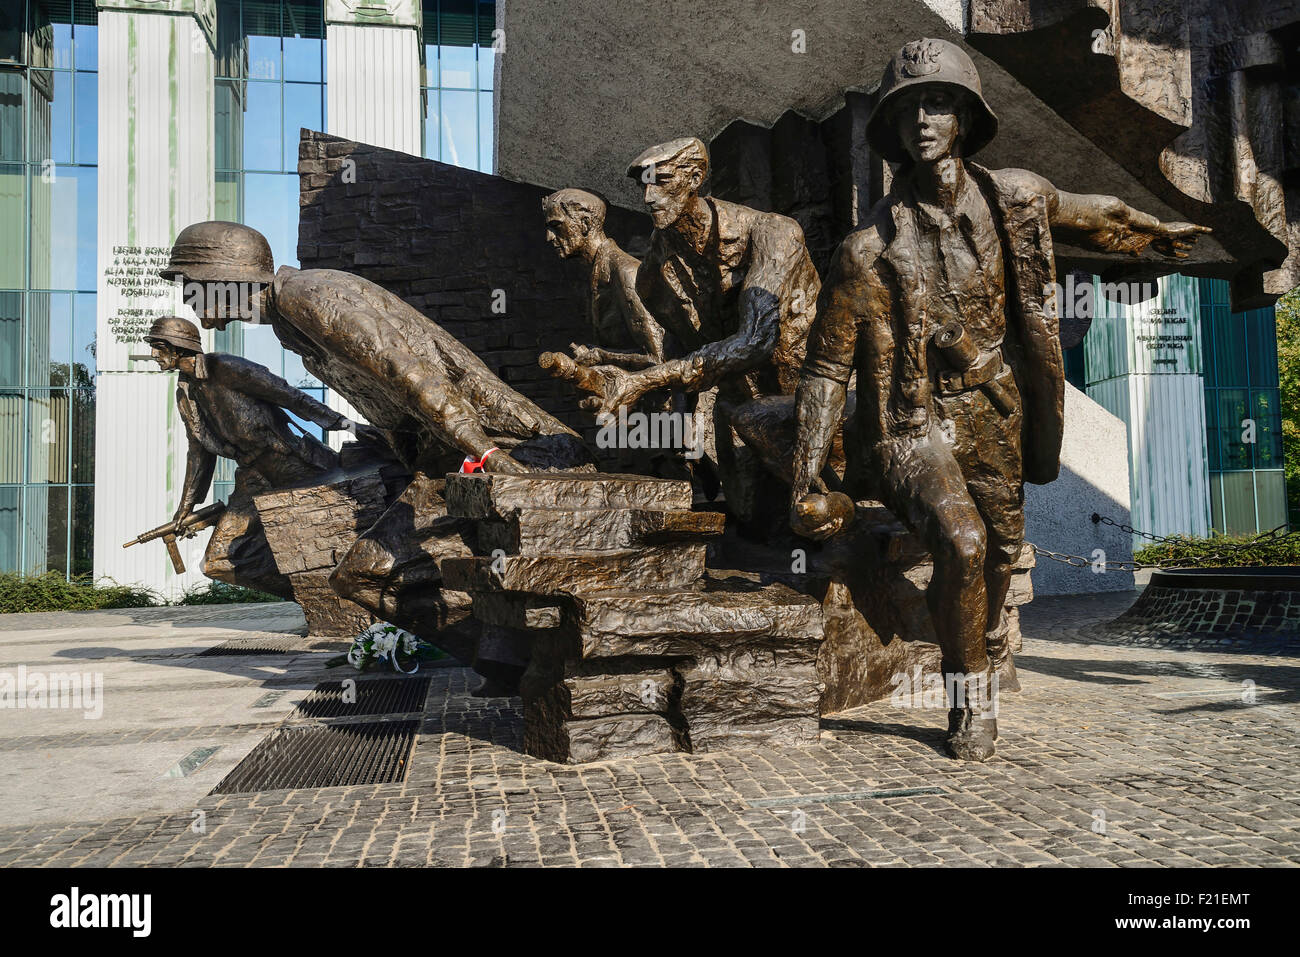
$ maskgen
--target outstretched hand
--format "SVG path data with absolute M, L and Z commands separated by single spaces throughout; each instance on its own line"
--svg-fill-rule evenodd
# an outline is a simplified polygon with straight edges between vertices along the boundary
M 482 467 L 485 472 L 503 474 L 522 474 L 528 471 L 526 467 L 503 450 L 499 450 L 488 456 Z
M 1157 253 L 1170 258 L 1185 259 L 1201 234 L 1207 234 L 1212 231 L 1209 227 L 1183 222 L 1174 222 L 1170 223 L 1160 223 L 1148 230 L 1153 237 L 1150 244 Z
M 595 397 L 586 401 L 583 407 L 597 411 L 598 415 L 606 415 L 617 416 L 620 407 L 632 408 L 644 396 L 655 388 L 654 384 L 648 381 L 644 375 L 636 373 L 627 373 L 612 367 L 605 366 L 601 368 L 605 375 L 606 385 L 603 397 L 598 402 L 594 402 Z

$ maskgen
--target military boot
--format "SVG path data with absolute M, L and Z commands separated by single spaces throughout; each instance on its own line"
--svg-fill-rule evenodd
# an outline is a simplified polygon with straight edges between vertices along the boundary
M 956 759 L 983 762 L 995 754 L 995 741 L 998 735 L 994 704 L 996 691 L 995 672 L 990 671 L 978 676 L 945 676 L 953 685 L 954 698 L 950 698 L 949 724 L 946 745 L 948 753 Z

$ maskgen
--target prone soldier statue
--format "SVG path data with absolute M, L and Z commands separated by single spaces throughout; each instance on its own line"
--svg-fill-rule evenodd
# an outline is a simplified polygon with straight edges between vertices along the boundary
M 382 619 L 427 638 L 508 686 L 516 680 L 527 660 L 519 649 L 494 648 L 444 629 L 457 609 L 450 608 L 442 591 L 438 561 L 449 555 L 469 555 L 458 520 L 448 518 L 442 492 L 445 474 L 460 469 L 510 473 L 557 468 L 590 468 L 590 454 L 576 433 L 496 377 L 474 353 L 438 325 L 388 290 L 362 277 L 333 269 L 274 268 L 270 247 L 262 233 L 241 224 L 213 221 L 189 225 L 178 234 L 164 278 L 181 280 L 185 296 L 206 328 L 222 329 L 234 319 L 269 323 L 282 345 L 302 356 L 304 367 L 349 402 L 372 427 L 359 436 L 378 457 L 396 458 L 409 482 L 376 523 L 359 537 L 330 577 L 333 590 Z
M 988 170 L 967 161 L 996 135 L 997 119 L 983 97 L 975 66 L 963 50 L 945 41 L 924 39 L 908 44 L 888 63 L 866 131 L 874 151 L 899 166 L 890 192 L 837 251 L 811 335 L 796 402 L 797 432 L 790 523 L 809 538 L 826 538 L 845 524 L 812 489 L 841 422 L 847 381 L 857 369 L 857 412 L 845 427 L 846 485 L 860 497 L 877 497 L 924 542 L 935 561 L 927 596 L 950 694 L 947 748 L 954 757 L 982 762 L 994 754 L 997 729 L 992 703 L 998 673 L 1013 682 L 1004 608 L 1013 563 L 1024 544 L 1023 483 L 1048 484 L 1058 475 L 1063 426 L 1064 376 L 1057 324 L 1050 298 L 1054 280 L 1052 231 L 1103 251 L 1138 253 L 1148 248 L 1179 258 L 1205 227 L 1160 221 L 1109 196 L 1069 194 L 1026 169 Z
M 265 367 L 240 356 L 203 352 L 198 327 L 181 317 L 159 317 L 144 338 L 162 372 L 177 372 L 176 404 L 188 437 L 186 470 L 179 504 L 172 521 L 171 536 L 192 534 L 196 526 L 190 520 L 195 508 L 207 495 L 219 455 L 237 462 L 234 489 L 208 543 L 202 569 L 209 578 L 295 599 L 288 578 L 278 571 L 252 500 L 257 493 L 311 481 L 338 466 L 338 454 L 309 434 L 294 434 L 287 411 L 326 430 L 356 429 L 355 423 L 297 389 Z

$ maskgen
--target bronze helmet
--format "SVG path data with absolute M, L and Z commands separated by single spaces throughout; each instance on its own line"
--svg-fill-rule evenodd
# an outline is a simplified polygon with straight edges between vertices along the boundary
M 925 38 L 908 43 L 891 59 L 884 72 L 867 126 L 867 137 L 871 146 L 879 155 L 892 162 L 906 162 L 908 156 L 891 121 L 888 105 L 903 91 L 917 86 L 940 84 L 957 88 L 965 92 L 972 107 L 972 125 L 962 138 L 962 156 L 972 156 L 995 137 L 998 125 L 997 117 L 984 99 L 977 69 L 968 54 L 958 46 L 943 40 Z
M 178 348 L 197 353 L 203 352 L 199 329 L 190 321 L 180 317 L 166 316 L 155 320 L 147 334 L 143 337 L 145 342 L 151 344 L 156 341 L 166 342 Z
M 270 283 L 274 277 L 274 263 L 269 243 L 259 231 L 241 224 L 221 221 L 206 221 L 187 226 L 179 233 L 173 246 L 169 263 L 159 274 L 164 279 L 175 279 L 183 275 L 188 280 L 203 282 L 249 282 Z

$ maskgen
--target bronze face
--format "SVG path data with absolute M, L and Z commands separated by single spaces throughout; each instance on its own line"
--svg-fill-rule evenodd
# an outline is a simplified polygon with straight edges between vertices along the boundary
M 587 234 L 586 224 L 577 221 L 576 217 L 566 215 L 561 209 L 548 210 L 548 217 L 546 225 L 546 241 L 563 258 L 569 258 L 584 245 Z
M 170 344 L 161 340 L 152 340 L 149 344 L 151 348 L 151 357 L 159 366 L 161 372 L 169 372 L 177 369 L 180 361 L 187 353 Z
M 682 164 L 672 162 L 653 167 L 644 188 L 644 201 L 649 209 L 655 229 L 664 229 L 673 225 L 689 207 L 703 182 L 704 172 L 693 164 Z
M 900 93 L 893 108 L 892 117 L 899 141 L 913 162 L 931 164 L 951 156 L 960 155 L 960 144 L 968 111 L 962 102 L 961 95 L 944 85 L 916 86 Z

